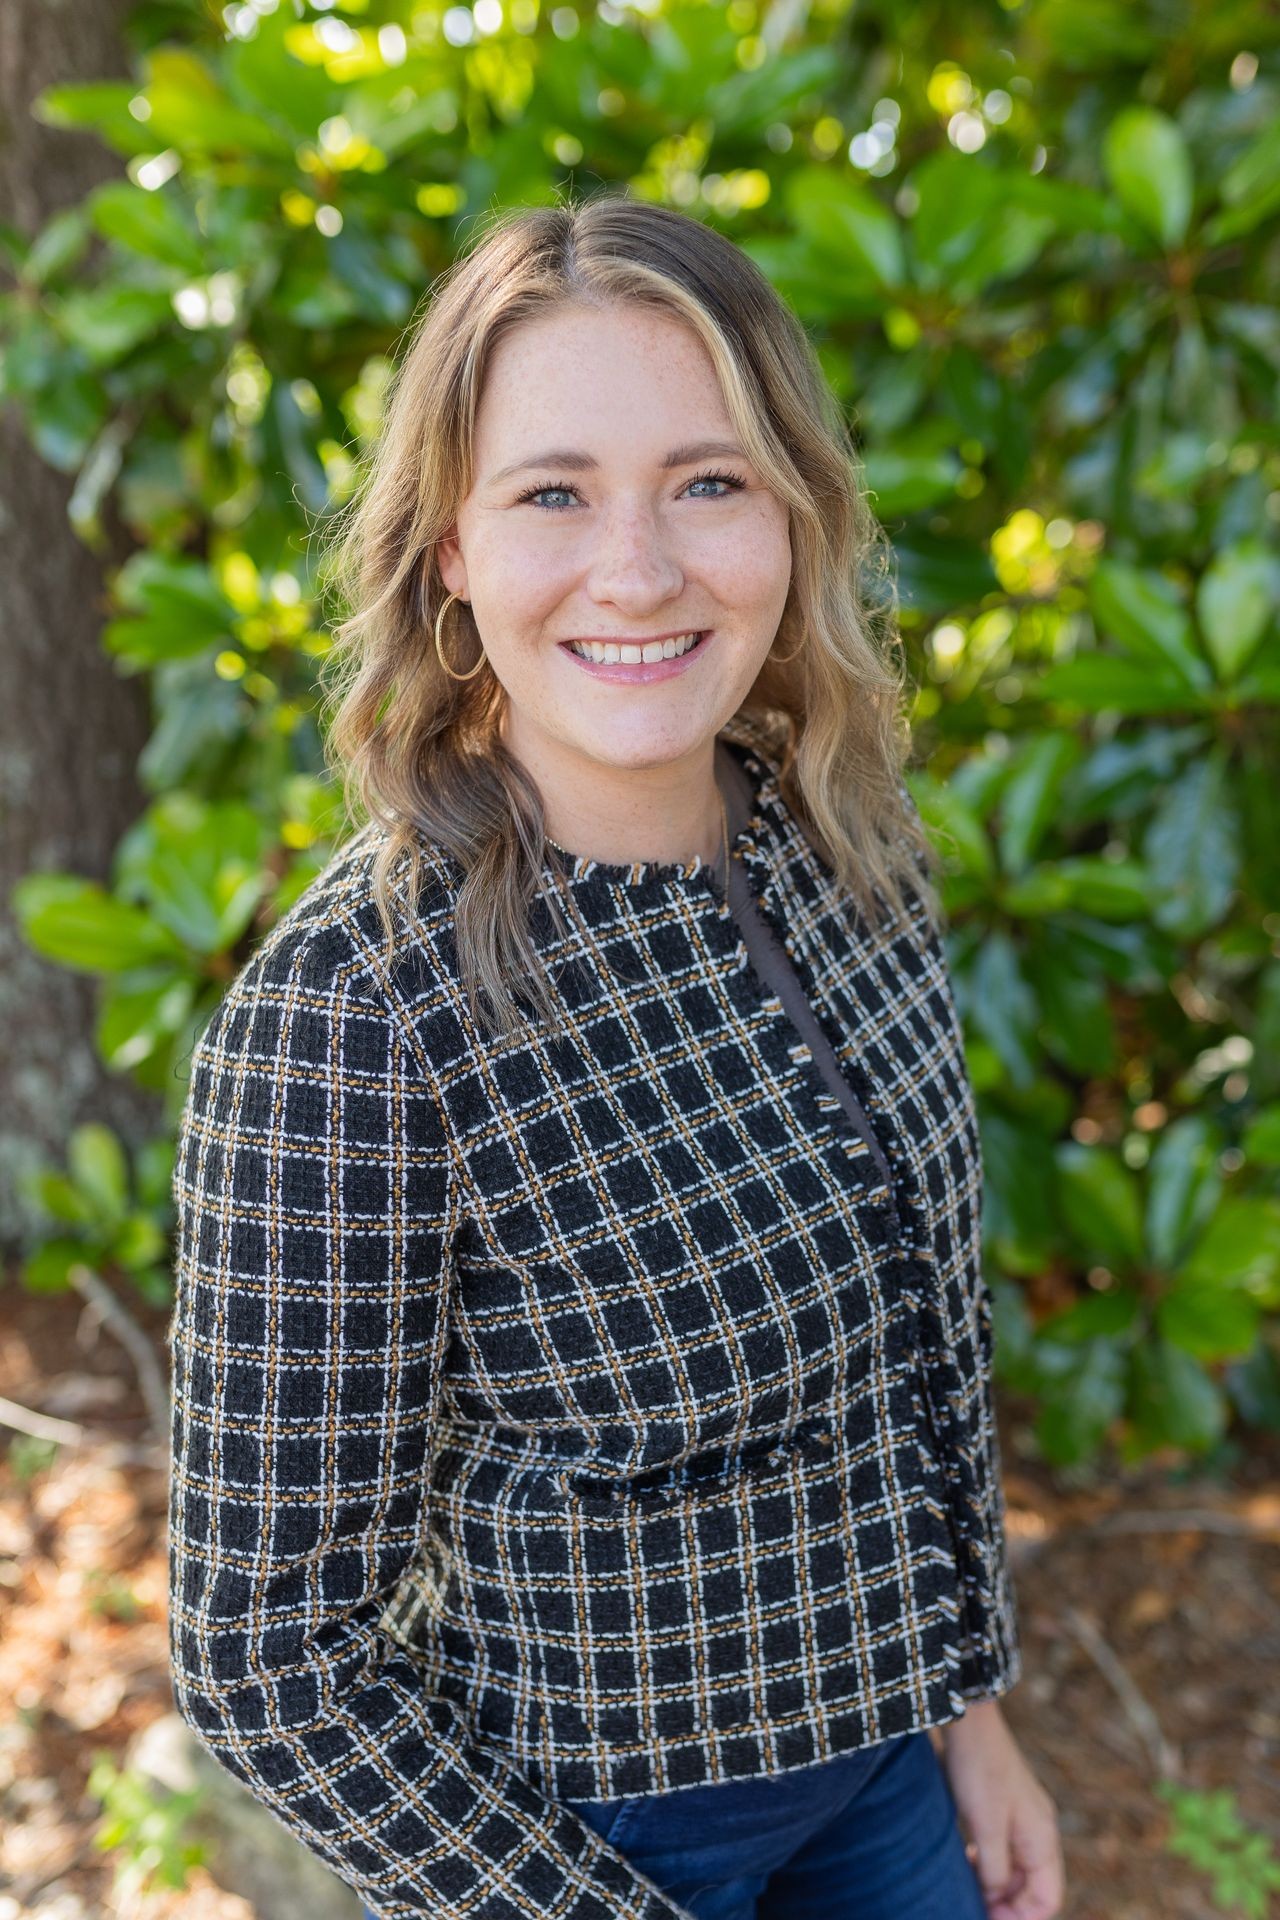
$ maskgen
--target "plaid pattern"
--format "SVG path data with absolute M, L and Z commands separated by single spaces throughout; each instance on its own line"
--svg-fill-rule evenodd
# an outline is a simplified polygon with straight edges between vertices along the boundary
M 705 864 L 563 862 L 578 921 L 567 941 L 548 918 L 549 867 L 531 909 L 569 1031 L 494 1042 L 468 1020 L 450 917 L 458 868 L 429 846 L 422 936 L 388 974 L 370 881 L 374 829 L 341 851 L 251 956 L 196 1045 L 173 1178 L 179 1225 L 172 1349 L 171 1644 L 176 1704 L 208 1749 L 382 1915 L 504 1920 L 656 1920 L 682 1911 L 563 1804 L 789 1770 L 952 1718 L 1020 1677 L 990 1379 L 991 1308 L 980 1265 L 980 1142 L 943 949 L 921 914 L 873 933 L 815 853 L 782 798 L 764 724 L 740 716 L 729 729 L 756 796 L 737 851 L 891 1164 L 893 1191 L 772 992 L 763 988 Z

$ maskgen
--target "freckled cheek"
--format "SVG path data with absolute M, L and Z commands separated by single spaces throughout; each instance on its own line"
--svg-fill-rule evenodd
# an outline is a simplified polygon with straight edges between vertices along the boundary
M 501 609 L 503 620 L 524 623 L 535 621 L 546 611 L 554 610 L 572 574 L 565 553 L 549 550 L 546 543 L 534 540 L 505 542 L 482 551 L 474 568 L 476 592 L 490 609 Z
M 747 612 L 766 603 L 771 605 L 785 596 L 791 570 L 791 555 L 786 532 L 767 525 L 753 527 L 750 538 L 744 539 L 740 529 L 701 543 L 698 551 L 690 555 L 686 563 L 716 595 L 722 606 Z

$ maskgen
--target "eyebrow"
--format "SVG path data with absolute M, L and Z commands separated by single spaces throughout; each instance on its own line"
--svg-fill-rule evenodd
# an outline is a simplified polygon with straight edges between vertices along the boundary
M 585 471 L 596 468 L 599 463 L 587 452 L 572 449 L 555 448 L 527 457 L 502 468 L 491 476 L 489 484 L 496 484 L 520 472 L 531 469 L 556 467 L 576 471 Z M 714 457 L 746 458 L 744 451 L 733 441 L 705 440 L 681 445 L 670 450 L 659 464 L 666 470 Z

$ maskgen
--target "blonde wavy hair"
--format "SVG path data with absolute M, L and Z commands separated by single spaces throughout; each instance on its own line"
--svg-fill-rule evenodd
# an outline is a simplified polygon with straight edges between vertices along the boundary
M 414 922 L 425 839 L 455 859 L 464 876 L 455 904 L 456 952 L 472 1016 L 494 1034 L 512 1035 L 522 1020 L 513 985 L 552 1030 L 560 1026 L 553 991 L 529 932 L 529 912 L 547 853 L 538 786 L 504 746 L 498 728 L 506 693 L 490 668 L 461 683 L 442 671 L 433 642 L 434 619 L 448 595 L 433 556 L 473 483 L 472 441 L 488 358 L 506 332 L 565 303 L 640 303 L 684 322 L 705 343 L 743 448 L 789 511 L 793 573 L 775 644 L 741 709 L 773 743 L 782 794 L 869 920 L 908 913 L 904 887 L 941 923 L 935 855 L 901 779 L 911 742 L 889 545 L 865 498 L 850 432 L 801 323 L 753 261 L 728 239 L 690 216 L 607 189 L 586 198 L 499 212 L 430 290 L 393 373 L 383 429 L 355 490 L 326 532 L 323 573 L 346 607 L 321 674 L 326 760 L 340 782 L 351 824 L 385 829 L 372 877 L 389 963 Z M 480 639 L 470 611 L 456 600 L 446 621 L 445 655 L 458 671 L 476 659 Z M 393 913 L 391 876 L 407 858 L 406 915 Z M 548 906 L 561 933 L 569 931 L 552 894 Z

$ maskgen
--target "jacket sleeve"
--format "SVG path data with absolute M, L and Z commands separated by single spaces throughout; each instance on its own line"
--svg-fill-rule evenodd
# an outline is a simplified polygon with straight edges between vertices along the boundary
M 688 1917 L 567 1807 L 536 1788 L 501 1750 L 473 1737 L 452 1701 L 426 1693 L 421 1672 L 376 1623 L 423 1530 L 429 1447 L 444 1354 L 454 1193 L 442 1118 L 409 1027 L 390 1009 L 343 934 L 327 927 L 276 932 L 236 979 L 196 1045 L 173 1171 L 178 1228 L 174 1308 L 169 1331 L 173 1384 L 169 1586 L 172 1673 L 176 1706 L 204 1747 L 386 1920 L 467 1913 L 474 1920 L 684 1920 Z

